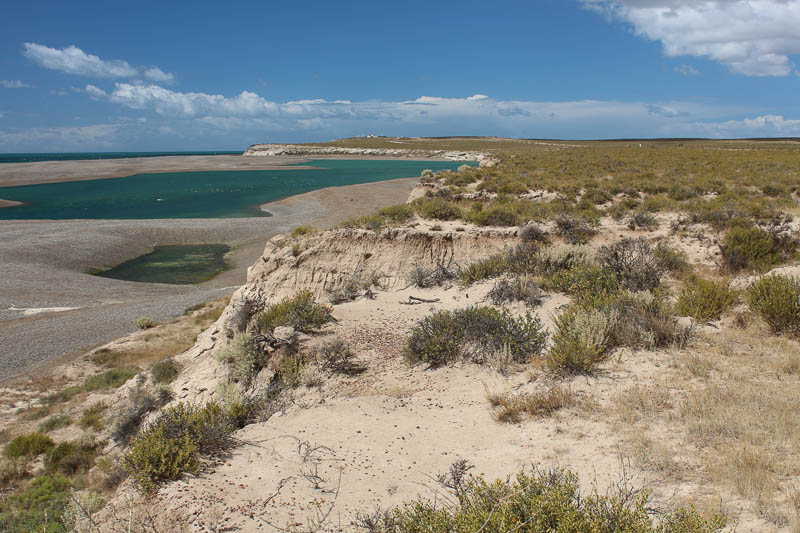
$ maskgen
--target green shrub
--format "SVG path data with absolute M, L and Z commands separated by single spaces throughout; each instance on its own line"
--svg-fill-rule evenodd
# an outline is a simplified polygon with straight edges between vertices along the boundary
M 50 451 L 55 445 L 54 441 L 48 436 L 38 432 L 19 435 L 9 442 L 3 452 L 6 457 L 12 459 L 22 457 L 32 458 Z
M 609 269 L 601 267 L 589 262 L 575 264 L 569 268 L 557 271 L 545 277 L 544 282 L 545 288 L 565 293 L 573 297 L 577 303 L 587 306 L 596 306 L 605 301 L 619 289 L 619 284 L 616 274 Z
M 70 476 L 87 472 L 93 465 L 97 452 L 95 443 L 64 442 L 59 444 L 46 456 L 45 467 L 48 473 L 58 472 Z
M 439 481 L 453 492 L 452 499 L 429 501 L 419 499 L 390 510 L 358 515 L 357 525 L 370 533 L 448 533 L 503 532 L 536 533 L 552 532 L 567 533 L 713 533 L 721 530 L 727 522 L 721 514 L 704 517 L 691 508 L 683 508 L 673 512 L 656 514 L 647 500 L 646 492 L 632 492 L 636 496 L 620 495 L 580 494 L 577 475 L 565 470 L 542 471 L 535 468 L 529 472 L 522 471 L 513 478 L 488 482 L 482 476 L 469 476 L 466 471 L 472 466 L 462 461 L 452 466 L 449 474 L 438 476 Z
M 124 459 L 124 465 L 135 481 L 140 491 L 147 493 L 153 491 L 163 482 L 180 478 L 185 473 L 196 473 L 200 467 L 199 455 L 218 455 L 233 446 L 231 435 L 239 427 L 236 423 L 242 421 L 238 408 L 232 409 L 215 402 L 209 402 L 201 407 L 196 405 L 181 403 L 165 409 L 151 425 L 133 439 L 129 450 Z
M 785 333 L 800 337 L 800 280 L 796 278 L 781 276 L 773 274 L 759 279 L 747 290 L 747 299 L 750 308 L 761 316 L 769 325 L 776 334 Z
M 555 318 L 553 340 L 546 357 L 547 366 L 553 373 L 562 375 L 583 374 L 593 374 L 598 365 L 605 361 L 611 343 L 613 324 L 616 318 L 601 310 L 571 307 Z
M 196 473 L 200 466 L 197 456 L 197 447 L 189 435 L 184 435 L 178 438 L 171 438 L 166 435 L 163 426 L 156 426 L 137 437 L 133 442 L 129 451 L 124 457 L 124 466 L 134 480 L 139 490 L 144 493 L 150 493 L 156 490 L 161 483 L 178 479 L 185 473 Z
M 682 251 L 672 247 L 665 242 L 659 242 L 657 246 L 653 249 L 653 254 L 658 262 L 660 268 L 666 272 L 677 273 L 686 272 L 689 268 L 688 262 L 685 255 Z
M 540 247 L 537 243 L 524 243 L 515 247 L 471 264 L 460 272 L 459 279 L 462 285 L 469 285 L 475 282 L 500 276 L 505 274 L 522 275 L 538 275 L 547 276 L 587 261 L 589 256 L 584 248 L 572 246 L 565 246 L 553 249 Z
M 271 305 L 259 315 L 258 324 L 261 331 L 265 333 L 272 333 L 277 326 L 291 326 L 297 331 L 309 333 L 332 320 L 331 309 L 315 302 L 312 291 L 304 290 L 292 297 L 288 297 L 276 304 Z
M 447 221 L 457 219 L 461 217 L 461 210 L 454 204 L 445 200 L 436 198 L 438 199 L 425 199 L 421 201 L 416 201 L 415 206 L 417 211 L 422 218 L 441 220 Z
M 388 206 L 378 210 L 376 214 L 381 217 L 393 223 L 404 223 L 411 219 L 414 215 L 414 208 L 408 204 L 400 204 L 398 205 Z
M 459 275 L 459 281 L 464 285 L 468 285 L 486 279 L 497 277 L 509 271 L 510 268 L 507 259 L 506 254 L 497 254 L 470 264 L 467 268 L 463 269 Z
M 136 327 L 140 329 L 149 329 L 154 327 L 154 323 L 152 319 L 148 317 L 141 316 L 136 319 L 135 322 Z
M 773 239 L 767 232 L 755 227 L 734 227 L 727 232 L 720 247 L 723 259 L 728 267 L 734 271 L 749 269 L 764 270 L 779 263 L 781 258 Z
M 507 227 L 520 225 L 520 216 L 508 205 L 492 203 L 490 206 L 479 211 L 470 213 L 469 220 L 475 224 L 481 226 L 498 226 Z
M 515 362 L 526 362 L 532 357 L 541 353 L 546 342 L 547 334 L 538 318 L 528 313 L 525 317 L 515 318 L 506 309 L 500 310 L 490 307 L 473 307 L 454 311 L 438 311 L 422 319 L 412 332 L 404 351 L 405 358 L 411 363 L 423 362 L 434 368 L 464 359 L 486 364 L 493 354 L 505 350 Z
M 58 415 L 52 416 L 47 419 L 41 423 L 38 427 L 39 431 L 46 433 L 61 428 L 69 426 L 71 423 L 70 417 L 64 414 L 60 414 Z
M 180 367 L 176 361 L 171 357 L 168 357 L 156 363 L 151 367 L 150 372 L 152 378 L 155 383 L 162 384 L 169 384 L 177 377 L 180 371 Z
M 733 307 L 738 301 L 736 292 L 730 288 L 728 283 L 719 282 L 700 278 L 693 276 L 686 281 L 679 294 L 676 306 L 676 311 L 679 315 L 692 317 L 702 321 L 717 320 L 726 311 Z
M 115 389 L 120 387 L 137 374 L 135 370 L 121 369 L 112 369 L 97 375 L 88 377 L 81 386 L 81 392 L 92 392 L 100 390 Z
M 227 366 L 229 379 L 233 382 L 239 383 L 242 387 L 247 388 L 266 363 L 266 356 L 259 351 L 253 344 L 253 339 L 251 335 L 244 333 L 236 333 L 234 337 L 221 349 L 217 356 L 218 360 Z
M 69 479 L 59 475 L 44 475 L 33 479 L 27 487 L 23 490 L 12 493 L 6 499 L 0 500 L 0 525 L 3 531 L 33 533 L 66 533 L 67 529 L 63 525 L 62 519 L 65 509 L 69 502 L 71 483 Z
M 78 424 L 81 428 L 88 429 L 92 429 L 99 432 L 104 426 L 102 418 L 105 411 L 108 407 L 104 402 L 98 402 L 83 411 L 81 417 L 78 422 Z

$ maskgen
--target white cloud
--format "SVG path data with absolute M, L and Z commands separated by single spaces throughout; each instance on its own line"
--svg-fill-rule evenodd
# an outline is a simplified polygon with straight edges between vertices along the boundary
M 693 67 L 688 65 L 683 64 L 676 67 L 675 66 L 674 71 L 688 77 L 697 76 L 701 74 L 700 71 Z
M 107 96 L 107 93 L 101 89 L 93 85 L 90 84 L 85 87 L 85 91 L 91 98 L 96 100 L 104 98 Z
M 95 55 L 87 53 L 73 45 L 62 49 L 58 49 L 35 43 L 24 43 L 23 55 L 43 67 L 75 75 L 105 78 L 130 78 L 143 76 L 153 81 L 164 82 L 174 82 L 174 75 L 163 71 L 157 67 L 134 67 L 124 60 L 105 60 Z
M 638 34 L 662 43 L 665 54 L 672 57 L 689 55 L 708 58 L 729 67 L 733 72 L 750 76 L 786 76 L 795 69 L 788 56 L 800 53 L 800 1 L 796 0 L 579 0 L 587 6 L 630 23 Z
M 35 128 L 14 132 L 5 132 L 0 130 L 0 149 L 12 151 L 84 151 L 88 149 L 107 148 L 113 147 L 120 126 L 116 124 L 99 124 L 90 126 L 69 127 Z
M 172 83 L 176 77 L 171 73 L 167 73 L 163 72 L 160 68 L 156 67 L 150 67 L 152 68 L 145 69 L 143 73 L 144 77 L 152 81 L 156 82 L 167 83 Z
M 764 115 L 753 118 L 747 118 L 740 120 L 733 120 L 718 122 L 697 123 L 693 125 L 698 131 L 703 132 L 708 136 L 720 138 L 755 137 L 800 137 L 800 120 L 787 119 L 780 115 Z
M 32 85 L 25 83 L 20 80 L 0 80 L 0 87 L 10 89 L 25 88 L 29 88 L 33 87 Z

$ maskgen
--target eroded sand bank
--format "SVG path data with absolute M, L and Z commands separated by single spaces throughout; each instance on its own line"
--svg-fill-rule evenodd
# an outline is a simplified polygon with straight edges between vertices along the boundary
M 324 227 L 349 217 L 367 214 L 385 205 L 404 202 L 416 182 L 416 177 L 318 190 L 261 206 L 273 217 L 232 219 L 14 221 L 0 221 L 0 269 L 4 274 L 0 279 L 0 381 L 32 372 L 133 331 L 136 317 L 145 315 L 159 321 L 180 314 L 189 306 L 228 294 L 245 281 L 246 269 L 260 257 L 268 238 L 302 224 Z M 88 270 L 112 265 L 150 251 L 156 244 L 199 244 L 204 243 L 227 243 L 233 248 L 228 257 L 233 268 L 198 286 L 180 286 L 126 282 L 85 274 Z M 62 307 L 77 309 L 24 316 L 22 309 Z

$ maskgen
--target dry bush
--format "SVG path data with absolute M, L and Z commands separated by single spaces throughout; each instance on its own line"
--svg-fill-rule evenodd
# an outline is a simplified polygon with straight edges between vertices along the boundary
M 451 256 L 447 263 L 442 260 L 437 260 L 435 265 L 427 268 L 416 264 L 409 274 L 408 282 L 412 285 L 421 288 L 427 288 L 437 286 L 441 286 L 458 278 L 461 272 L 459 265 L 455 264 Z
M 245 388 L 249 387 L 253 380 L 266 363 L 267 359 L 265 354 L 254 344 L 252 335 L 244 333 L 236 333 L 233 338 L 218 352 L 217 359 L 225 365 L 228 371 L 228 377 L 230 381 L 238 383 Z
M 315 351 L 315 357 L 320 363 L 321 369 L 333 373 L 350 374 L 357 373 L 364 370 L 364 367 L 357 362 L 354 354 L 348 343 L 339 337 L 335 337 L 322 343 Z
M 634 239 L 625 238 L 613 244 L 601 247 L 597 254 L 597 263 L 615 273 L 622 288 L 637 291 L 654 289 L 660 285 L 660 281 L 665 271 L 653 248 L 644 238 Z
M 658 229 L 659 223 L 657 219 L 652 214 L 644 212 L 637 212 L 630 215 L 628 222 L 628 227 L 632 230 L 641 230 L 652 231 Z
M 556 231 L 568 244 L 585 244 L 597 233 L 596 229 L 592 227 L 586 219 L 570 215 L 559 215 L 556 219 Z
M 495 409 L 492 416 L 497 422 L 512 423 L 518 423 L 526 417 L 539 418 L 551 416 L 560 409 L 572 407 L 578 404 L 579 399 L 570 389 L 560 386 L 554 386 L 546 391 L 530 393 L 522 392 L 518 393 L 510 392 L 497 393 L 487 390 L 486 395 L 490 403 Z
M 328 296 L 331 303 L 335 305 L 346 302 L 355 300 L 362 296 L 373 297 L 372 287 L 381 288 L 382 286 L 380 281 L 383 276 L 378 272 L 366 273 L 357 271 L 349 275 L 345 276 L 332 288 L 327 290 Z
M 502 279 L 497 282 L 487 295 L 492 303 L 499 306 L 506 302 L 520 301 L 524 303 L 529 307 L 535 307 L 542 304 L 544 293 L 536 282 L 526 277 L 517 276 L 510 279 Z
M 539 226 L 533 223 L 529 223 L 519 228 L 519 236 L 523 243 L 538 243 L 545 244 L 549 243 L 549 238 L 546 232 Z

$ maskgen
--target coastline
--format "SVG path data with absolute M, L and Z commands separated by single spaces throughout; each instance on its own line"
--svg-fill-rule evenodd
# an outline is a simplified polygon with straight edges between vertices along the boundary
M 11 200 L 7 200 L 0 198 L 0 209 L 5 208 L 18 206 L 23 204 L 21 202 Z
M 314 167 L 297 165 L 315 159 L 396 160 L 407 160 L 411 158 L 406 157 L 327 154 L 308 155 L 258 156 L 230 155 L 198 156 L 171 156 L 116 159 L 55 161 L 20 163 L 7 163 L 0 165 L 0 188 L 14 186 L 127 177 L 138 174 L 178 172 L 242 170 L 267 170 L 306 169 Z M 444 157 L 422 157 L 418 160 L 449 161 Z
M 181 315 L 187 307 L 229 294 L 245 282 L 247 268 L 261 256 L 268 239 L 303 224 L 325 228 L 349 217 L 368 214 L 381 207 L 405 201 L 418 178 L 401 179 L 321 189 L 261 205 L 273 216 L 232 219 L 71 220 L 60 221 L 18 220 L 0 222 L 0 246 L 5 250 L 0 259 L 0 267 L 6 274 L 0 282 L 0 384 L 29 375 L 45 373 L 56 365 L 78 357 L 90 349 L 135 331 L 134 321 L 137 316 L 148 316 L 158 321 Z M 200 285 L 182 286 L 127 282 L 85 274 L 89 269 L 112 265 L 148 252 L 156 244 L 199 244 L 224 242 L 233 248 L 226 258 L 232 267 Z M 24 309 L 77 308 L 24 316 Z

